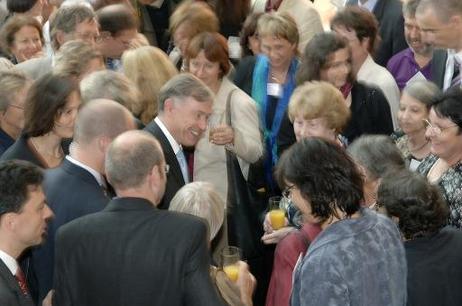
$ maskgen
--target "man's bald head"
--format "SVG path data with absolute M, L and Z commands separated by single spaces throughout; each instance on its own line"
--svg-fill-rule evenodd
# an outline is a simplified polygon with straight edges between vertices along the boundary
M 124 132 L 135 128 L 134 118 L 130 112 L 122 105 L 114 101 L 106 99 L 96 99 L 87 103 L 80 111 L 76 121 L 74 133 L 74 142 L 81 146 L 89 145 L 96 139 L 100 137 L 106 137 L 110 139 L 113 139 Z
M 118 136 L 111 144 L 107 153 L 105 164 L 105 171 L 109 181 L 116 190 L 124 190 L 139 187 L 144 183 L 148 175 L 156 165 L 161 166 L 165 163 L 164 156 L 161 147 L 156 139 L 149 133 L 142 131 L 128 131 Z

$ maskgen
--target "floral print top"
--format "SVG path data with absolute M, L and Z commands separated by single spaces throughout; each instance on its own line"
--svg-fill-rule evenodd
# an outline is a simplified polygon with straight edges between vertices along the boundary
M 441 176 L 437 183 L 441 189 L 443 197 L 450 209 L 449 224 L 458 228 L 462 228 L 462 161 L 459 161 L 457 164 L 450 168 L 444 173 Z M 432 154 L 425 158 L 416 170 L 418 172 L 426 176 L 439 158 Z

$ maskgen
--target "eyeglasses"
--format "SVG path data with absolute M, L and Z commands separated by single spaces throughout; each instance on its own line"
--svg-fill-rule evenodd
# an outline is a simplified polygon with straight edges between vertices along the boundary
M 22 106 L 14 104 L 9 104 L 9 106 L 15 108 L 19 109 L 24 110 L 24 106 Z
M 431 124 L 429 120 L 425 119 L 423 119 L 423 124 L 424 122 L 425 127 L 427 130 L 429 129 L 433 131 L 436 135 L 441 135 L 443 131 L 444 131 L 450 128 L 458 126 L 457 124 L 451 125 L 447 127 L 439 127 Z
M 86 42 L 91 43 L 95 42 L 96 43 L 100 43 L 107 38 L 107 35 L 101 34 L 102 35 L 89 32 L 84 33 L 82 32 L 77 32 L 76 30 L 75 35 L 76 37 Z
M 292 189 L 296 186 L 294 185 L 289 185 L 291 186 L 287 186 L 282 192 L 282 196 L 287 199 L 290 199 L 291 197 L 291 193 Z

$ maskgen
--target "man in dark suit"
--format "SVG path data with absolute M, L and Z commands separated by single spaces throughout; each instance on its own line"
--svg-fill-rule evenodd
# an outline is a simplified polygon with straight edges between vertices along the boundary
M 156 206 L 162 198 L 165 187 L 168 169 L 159 144 L 151 135 L 142 131 L 128 131 L 117 137 L 108 150 L 105 166 L 108 179 L 114 188 L 118 197 L 113 199 L 103 211 L 77 219 L 61 227 L 56 238 L 56 254 L 54 284 L 55 291 L 53 301 L 57 305 L 113 306 L 126 305 L 172 305 L 222 305 L 211 282 L 209 274 L 209 257 L 207 243 L 207 227 L 203 221 L 192 216 L 157 209 Z
M 89 4 L 85 3 L 75 3 L 64 5 L 59 8 L 53 16 L 50 23 L 50 27 L 51 43 L 53 52 L 57 52 L 62 44 L 68 41 L 79 39 L 95 46 L 99 34 L 98 25 L 95 13 Z M 31 78 L 35 80 L 52 70 L 54 62 L 53 55 L 49 54 L 50 55 L 38 58 L 33 58 L 14 66 L 19 70 L 23 72 Z
M 17 261 L 25 249 L 42 243 L 46 234 L 47 222 L 54 215 L 46 203 L 44 194 L 42 190 L 43 173 L 37 166 L 25 161 L 5 161 L 0 164 L 0 305 L 11 306 L 30 306 L 34 305 L 33 301 L 27 286 L 24 274 Z
M 437 72 L 439 76 L 436 80 L 439 86 L 445 90 L 453 86 L 462 86 L 462 26 L 462 2 L 459 0 L 422 0 L 417 8 L 416 15 L 417 22 L 421 30 L 423 40 L 428 43 L 433 45 L 437 48 L 444 49 L 441 53 Z M 443 86 L 439 85 L 443 82 Z
M 102 210 L 109 201 L 112 194 L 104 176 L 104 168 L 105 154 L 110 143 L 114 138 L 123 132 L 135 128 L 133 117 L 125 107 L 111 100 L 95 100 L 87 103 L 79 112 L 74 129 L 74 138 L 69 154 L 58 168 L 47 170 L 45 174 L 44 188 L 48 203 L 55 213 L 55 217 L 50 224 L 48 231 L 48 239 L 45 244 L 33 251 L 33 264 L 38 283 L 40 301 L 44 298 L 52 287 L 52 282 L 54 258 L 54 240 L 56 232 L 61 226 L 76 218 Z
M 374 14 L 378 21 L 379 25 L 379 34 L 381 38 L 381 42 L 379 45 L 374 57 L 375 62 L 384 67 L 385 67 L 389 60 L 392 56 L 408 47 L 404 35 L 404 21 L 402 13 L 402 5 L 400 0 L 348 0 L 346 5 L 358 5 L 368 10 Z
M 150 123 L 144 129 L 157 138 L 163 150 L 165 156 L 166 162 L 170 166 L 170 171 L 167 177 L 167 184 L 164 197 L 158 207 L 164 209 L 168 209 L 170 201 L 181 187 L 192 180 L 190 171 L 186 160 L 192 160 L 183 153 L 183 147 L 194 147 L 202 136 L 207 127 L 207 122 L 208 118 L 212 112 L 213 98 L 213 93 L 198 79 L 190 74 L 181 74 L 176 76 L 166 83 L 161 89 L 159 96 L 159 107 L 158 116 Z

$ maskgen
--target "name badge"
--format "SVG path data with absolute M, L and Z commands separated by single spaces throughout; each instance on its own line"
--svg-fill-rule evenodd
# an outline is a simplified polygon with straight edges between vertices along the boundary
M 282 97 L 283 93 L 283 88 L 280 84 L 276 83 L 268 83 L 267 86 L 267 94 L 271 96 L 278 97 L 278 98 Z

